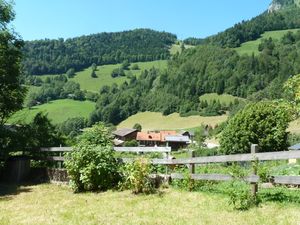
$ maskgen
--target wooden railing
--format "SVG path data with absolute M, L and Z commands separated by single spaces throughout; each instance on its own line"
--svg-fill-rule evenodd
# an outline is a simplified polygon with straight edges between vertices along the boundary
M 187 165 L 190 169 L 190 179 L 197 180 L 220 181 L 226 181 L 234 179 L 232 176 L 224 174 L 195 174 L 195 165 L 215 163 L 240 162 L 267 161 L 281 160 L 296 159 L 300 159 L 300 151 L 290 151 L 272 152 L 258 153 L 258 145 L 251 145 L 251 154 L 222 155 L 218 156 L 198 157 L 194 157 L 194 154 L 192 153 L 190 158 L 176 159 L 171 159 L 168 157 L 161 159 L 150 159 L 151 164 L 156 165 L 164 165 L 168 166 L 175 165 Z M 114 150 L 118 152 L 134 152 L 138 153 L 155 152 L 170 154 L 172 148 L 166 147 L 115 147 Z M 300 176 L 274 176 L 270 178 L 273 184 L 281 184 L 300 185 Z M 50 156 L 46 157 L 46 160 L 55 161 L 64 161 L 64 157 L 60 154 L 63 152 L 68 152 L 73 150 L 69 147 L 55 147 L 53 148 L 41 148 L 41 152 L 58 152 L 61 156 Z M 247 181 L 255 185 L 259 182 L 259 176 L 255 175 L 257 171 L 253 171 L 253 175 L 243 178 Z M 169 176 L 173 179 L 184 179 L 185 177 L 183 174 L 173 173 Z M 119 160 L 127 163 L 135 160 L 132 158 L 126 158 Z M 257 187 L 253 186 L 254 191 L 257 191 Z

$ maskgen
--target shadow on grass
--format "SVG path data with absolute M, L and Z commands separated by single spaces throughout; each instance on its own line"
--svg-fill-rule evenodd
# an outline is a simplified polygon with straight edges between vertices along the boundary
M 31 192 L 31 188 L 24 186 L 20 186 L 16 184 L 4 183 L 0 183 L 0 202 L 3 201 L 7 201 L 12 199 L 13 197 L 13 195 L 17 195 L 21 193 Z

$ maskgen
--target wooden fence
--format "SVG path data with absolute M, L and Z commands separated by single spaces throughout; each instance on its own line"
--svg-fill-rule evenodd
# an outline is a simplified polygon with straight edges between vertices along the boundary
M 190 158 L 176 159 L 172 159 L 169 157 L 166 157 L 162 159 L 150 159 L 151 164 L 156 165 L 164 165 L 168 166 L 175 165 L 187 165 L 190 169 L 190 178 L 193 180 L 222 181 L 232 180 L 233 176 L 222 174 L 195 174 L 195 165 L 200 165 L 214 163 L 242 162 L 267 161 L 281 160 L 296 159 L 300 159 L 300 151 L 288 151 L 274 152 L 258 153 L 258 145 L 251 145 L 251 154 L 222 155 L 220 156 L 196 157 L 192 151 Z M 114 147 L 115 151 L 120 152 L 138 152 L 136 153 L 156 152 L 165 153 L 169 156 L 171 150 L 169 147 Z M 279 184 L 300 185 L 300 176 L 271 176 L 271 182 L 275 184 Z M 243 178 L 247 181 L 253 184 L 253 193 L 257 193 L 257 184 L 259 181 L 259 176 L 257 175 L 257 171 L 253 170 L 253 175 Z M 57 148 L 41 148 L 41 152 L 57 152 L 59 153 L 72 151 L 72 148 L 59 147 Z M 62 155 L 58 156 L 48 156 L 46 160 L 57 161 L 63 161 L 64 157 Z M 185 177 L 183 174 L 173 173 L 169 176 L 173 179 L 184 179 Z M 130 162 L 135 160 L 127 158 L 120 161 L 126 162 Z

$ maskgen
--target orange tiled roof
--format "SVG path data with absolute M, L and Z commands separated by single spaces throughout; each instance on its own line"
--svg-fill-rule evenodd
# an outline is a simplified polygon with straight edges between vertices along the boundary
M 150 132 L 138 132 L 137 135 L 137 140 L 140 141 L 159 141 L 161 140 L 161 136 L 160 133 Z
M 160 131 L 159 133 L 153 132 L 138 132 L 137 135 L 137 140 L 140 141 L 156 141 L 165 142 L 165 137 L 169 135 L 176 135 L 176 131 Z

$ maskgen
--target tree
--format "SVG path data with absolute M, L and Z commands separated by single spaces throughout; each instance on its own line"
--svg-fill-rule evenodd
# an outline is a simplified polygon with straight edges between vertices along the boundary
M 133 129 L 135 129 L 139 131 L 143 130 L 142 129 L 142 128 L 141 124 L 137 123 L 135 125 L 134 123 Z
M 14 13 L 10 4 L 2 0 L 0 3 L 0 94 L 0 125 L 3 125 L 7 118 L 14 112 L 22 108 L 22 104 L 25 94 L 26 90 L 20 84 L 20 78 L 21 74 L 20 63 L 22 54 L 21 53 L 21 49 L 23 45 L 23 42 L 17 34 L 16 34 L 7 27 L 9 23 L 14 19 Z
M 221 151 L 226 154 L 245 153 L 249 153 L 251 144 L 258 144 L 262 152 L 278 151 L 287 150 L 287 137 L 288 133 L 286 131 L 290 118 L 288 110 L 284 107 L 272 102 L 259 102 L 247 106 L 241 111 L 236 114 L 228 123 L 221 136 L 220 142 L 221 146 Z
M 75 69 L 74 68 L 71 68 L 67 71 L 66 75 L 67 73 L 68 78 L 73 78 L 75 75 Z
M 94 62 L 91 66 L 92 70 L 95 71 L 97 70 L 97 66 Z
M 124 60 L 121 67 L 123 70 L 129 70 L 130 64 L 128 60 Z
M 92 69 L 91 76 L 93 78 L 97 78 L 97 76 L 94 69 L 93 71 Z

